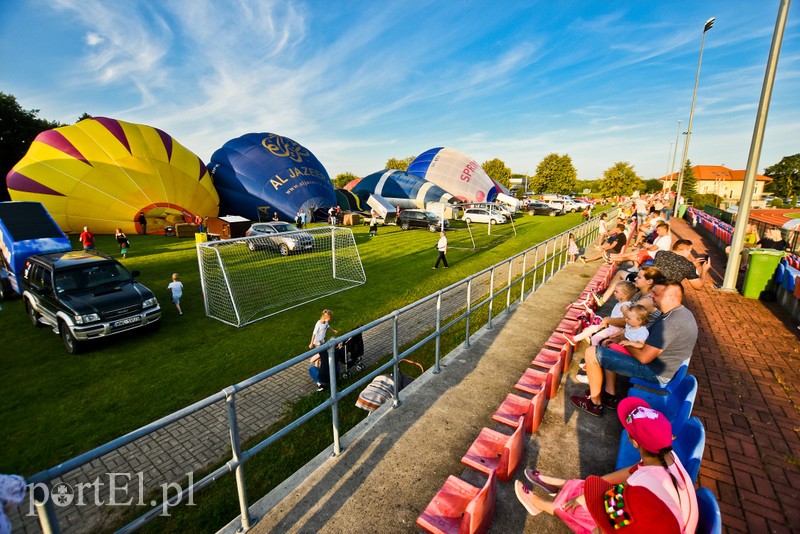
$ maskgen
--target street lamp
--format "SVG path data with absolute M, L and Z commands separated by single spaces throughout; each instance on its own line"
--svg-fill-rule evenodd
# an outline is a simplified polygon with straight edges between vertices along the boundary
M 677 129 L 675 145 L 672 161 L 669 174 L 669 181 L 671 181 L 674 171 L 675 163 L 677 155 L 679 140 L 680 133 L 681 129 L 680 126 L 683 120 L 677 120 Z M 677 200 L 676 203 L 677 205 Z
M 714 16 L 705 22 L 701 42 L 700 53 L 696 78 L 690 112 L 685 143 L 683 152 L 681 168 L 680 166 L 676 190 L 676 200 L 673 215 L 677 217 L 679 209 L 679 202 L 683 181 L 684 168 L 687 160 L 689 143 L 691 134 L 694 110 L 702 60 L 703 49 L 704 45 L 705 33 L 713 27 L 715 19 Z

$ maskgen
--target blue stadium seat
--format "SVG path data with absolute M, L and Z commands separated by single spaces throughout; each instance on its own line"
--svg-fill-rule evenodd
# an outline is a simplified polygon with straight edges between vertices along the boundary
M 692 374 L 687 374 L 679 384 L 674 393 L 666 396 L 648 392 L 637 388 L 631 388 L 628 395 L 640 398 L 648 402 L 652 408 L 659 411 L 665 415 L 672 425 L 673 436 L 679 434 L 683 426 L 691 415 L 697 392 L 698 386 L 696 378 Z
M 650 389 L 658 392 L 662 392 L 664 395 L 671 394 L 675 391 L 680 383 L 686 375 L 688 371 L 688 358 L 668 383 L 663 385 L 658 383 L 651 382 L 632 377 L 630 381 L 633 387 Z
M 707 488 L 699 488 L 696 493 L 699 511 L 699 518 L 696 532 L 699 534 L 721 534 L 722 530 L 722 523 L 720 509 L 716 498 L 712 491 Z

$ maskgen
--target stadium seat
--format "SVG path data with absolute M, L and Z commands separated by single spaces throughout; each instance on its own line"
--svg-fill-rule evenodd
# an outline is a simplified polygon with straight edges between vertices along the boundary
M 531 399 L 513 394 L 508 394 L 505 400 L 498 408 L 492 416 L 493 421 L 515 428 L 520 425 L 520 418 L 524 416 L 523 424 L 524 422 L 525 432 L 530 434 L 534 433 L 538 428 L 542 420 L 546 407 L 545 403 L 547 398 L 546 392 L 542 391 L 534 395 Z
M 574 352 L 574 347 L 570 344 L 566 342 L 566 340 L 560 332 L 554 332 L 548 339 L 544 344 L 545 348 L 551 349 L 559 351 L 566 350 L 571 360 L 571 357 Z
M 566 319 L 563 319 L 560 324 L 556 328 L 556 332 L 567 333 L 574 335 L 578 333 L 582 330 L 582 323 L 578 321 Z
M 688 359 L 679 369 L 670 381 L 666 384 L 661 384 L 647 381 L 633 377 L 630 380 L 631 385 L 639 389 L 643 388 L 667 395 L 672 394 L 677 388 L 688 372 Z
M 484 427 L 469 449 L 461 459 L 463 464 L 488 475 L 492 472 L 496 473 L 499 481 L 506 482 L 512 478 L 522 459 L 525 451 L 525 434 L 523 425 L 519 425 L 510 436 L 494 430 Z
M 657 394 L 634 388 L 629 389 L 629 395 L 646 400 L 652 408 L 661 412 L 665 415 L 672 425 L 673 436 L 679 434 L 683 426 L 691 415 L 697 392 L 698 386 L 696 378 L 692 374 L 687 374 L 679 384 L 674 393 L 666 396 Z
M 556 371 L 552 369 L 546 371 L 538 369 L 528 368 L 514 386 L 515 389 L 532 395 L 536 395 L 544 390 L 545 395 L 549 398 L 549 391 L 551 378 L 547 375 Z
M 696 533 L 701 534 L 721 534 L 722 530 L 722 523 L 720 509 L 716 497 L 710 489 L 706 488 L 699 488 L 696 492 L 699 512 L 699 516 Z
M 550 378 L 548 393 L 548 398 L 553 399 L 557 392 L 561 381 L 561 377 L 565 367 L 565 361 L 568 355 L 568 351 L 564 349 L 557 351 L 551 349 L 543 348 L 531 363 L 532 365 L 549 370 L 554 369 L 555 371 Z
M 673 442 L 673 450 L 677 454 L 694 484 L 697 477 L 705 446 L 705 431 L 699 419 L 691 416 L 684 425 L 680 433 L 675 435 Z M 627 431 L 623 430 L 620 441 L 616 464 L 616 469 L 621 469 L 639 462 L 641 458 L 638 451 L 630 442 Z
M 486 484 L 481 488 L 477 488 L 455 476 L 449 476 L 444 485 L 436 494 L 416 521 L 417 525 L 426 531 L 436 534 L 467 534 L 486 533 L 492 521 L 495 509 L 497 488 L 497 474 L 491 473 L 488 477 Z
M 696 482 L 702 459 L 705 446 L 705 430 L 700 420 L 696 417 L 691 417 L 687 421 L 679 434 L 677 434 L 673 442 L 673 447 L 691 478 L 693 483 Z

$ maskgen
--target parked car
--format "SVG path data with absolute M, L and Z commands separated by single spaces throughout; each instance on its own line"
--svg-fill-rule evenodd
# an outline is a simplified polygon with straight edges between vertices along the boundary
M 482 208 L 469 208 L 464 211 L 462 220 L 469 224 L 473 222 L 493 224 L 501 224 L 507 222 L 506 217 L 499 212 Z
M 553 216 L 562 215 L 563 213 L 560 208 L 557 208 L 546 203 L 537 201 L 530 201 L 527 206 L 527 210 L 530 215 L 542 215 Z
M 407 230 L 411 228 L 427 228 L 432 232 L 436 232 L 440 230 L 440 220 L 437 215 L 429 211 L 423 210 L 408 209 L 401 211 L 396 224 L 400 226 L 402 230 Z M 450 227 L 449 220 L 444 219 L 444 223 L 445 229 Z
M 509 207 L 503 203 L 495 202 L 486 202 L 482 203 L 472 203 L 467 207 L 479 208 L 483 208 L 488 210 L 497 212 L 503 215 L 509 219 L 513 218 L 513 214 Z
M 271 250 L 277 252 L 284 256 L 305 251 L 312 251 L 314 247 L 314 237 L 309 233 L 298 229 L 292 224 L 284 222 L 253 223 L 245 233 L 245 237 L 256 237 L 246 241 L 248 247 L 251 251 L 262 250 Z
M 161 309 L 152 291 L 134 279 L 139 271 L 130 272 L 115 259 L 96 251 L 69 251 L 30 256 L 27 260 L 21 278 L 22 296 L 27 314 L 34 326 L 49 326 L 60 336 L 67 351 L 72 354 L 80 352 L 87 341 L 143 327 L 156 328 L 160 325 Z

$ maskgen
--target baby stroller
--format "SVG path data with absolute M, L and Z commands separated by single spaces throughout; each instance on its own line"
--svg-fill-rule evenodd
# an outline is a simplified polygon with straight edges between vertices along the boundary
M 346 379 L 356 372 L 362 371 L 365 367 L 362 362 L 364 351 L 363 339 L 361 333 L 359 333 L 340 344 L 335 349 L 335 353 L 336 359 L 339 364 L 339 370 L 341 378 Z

